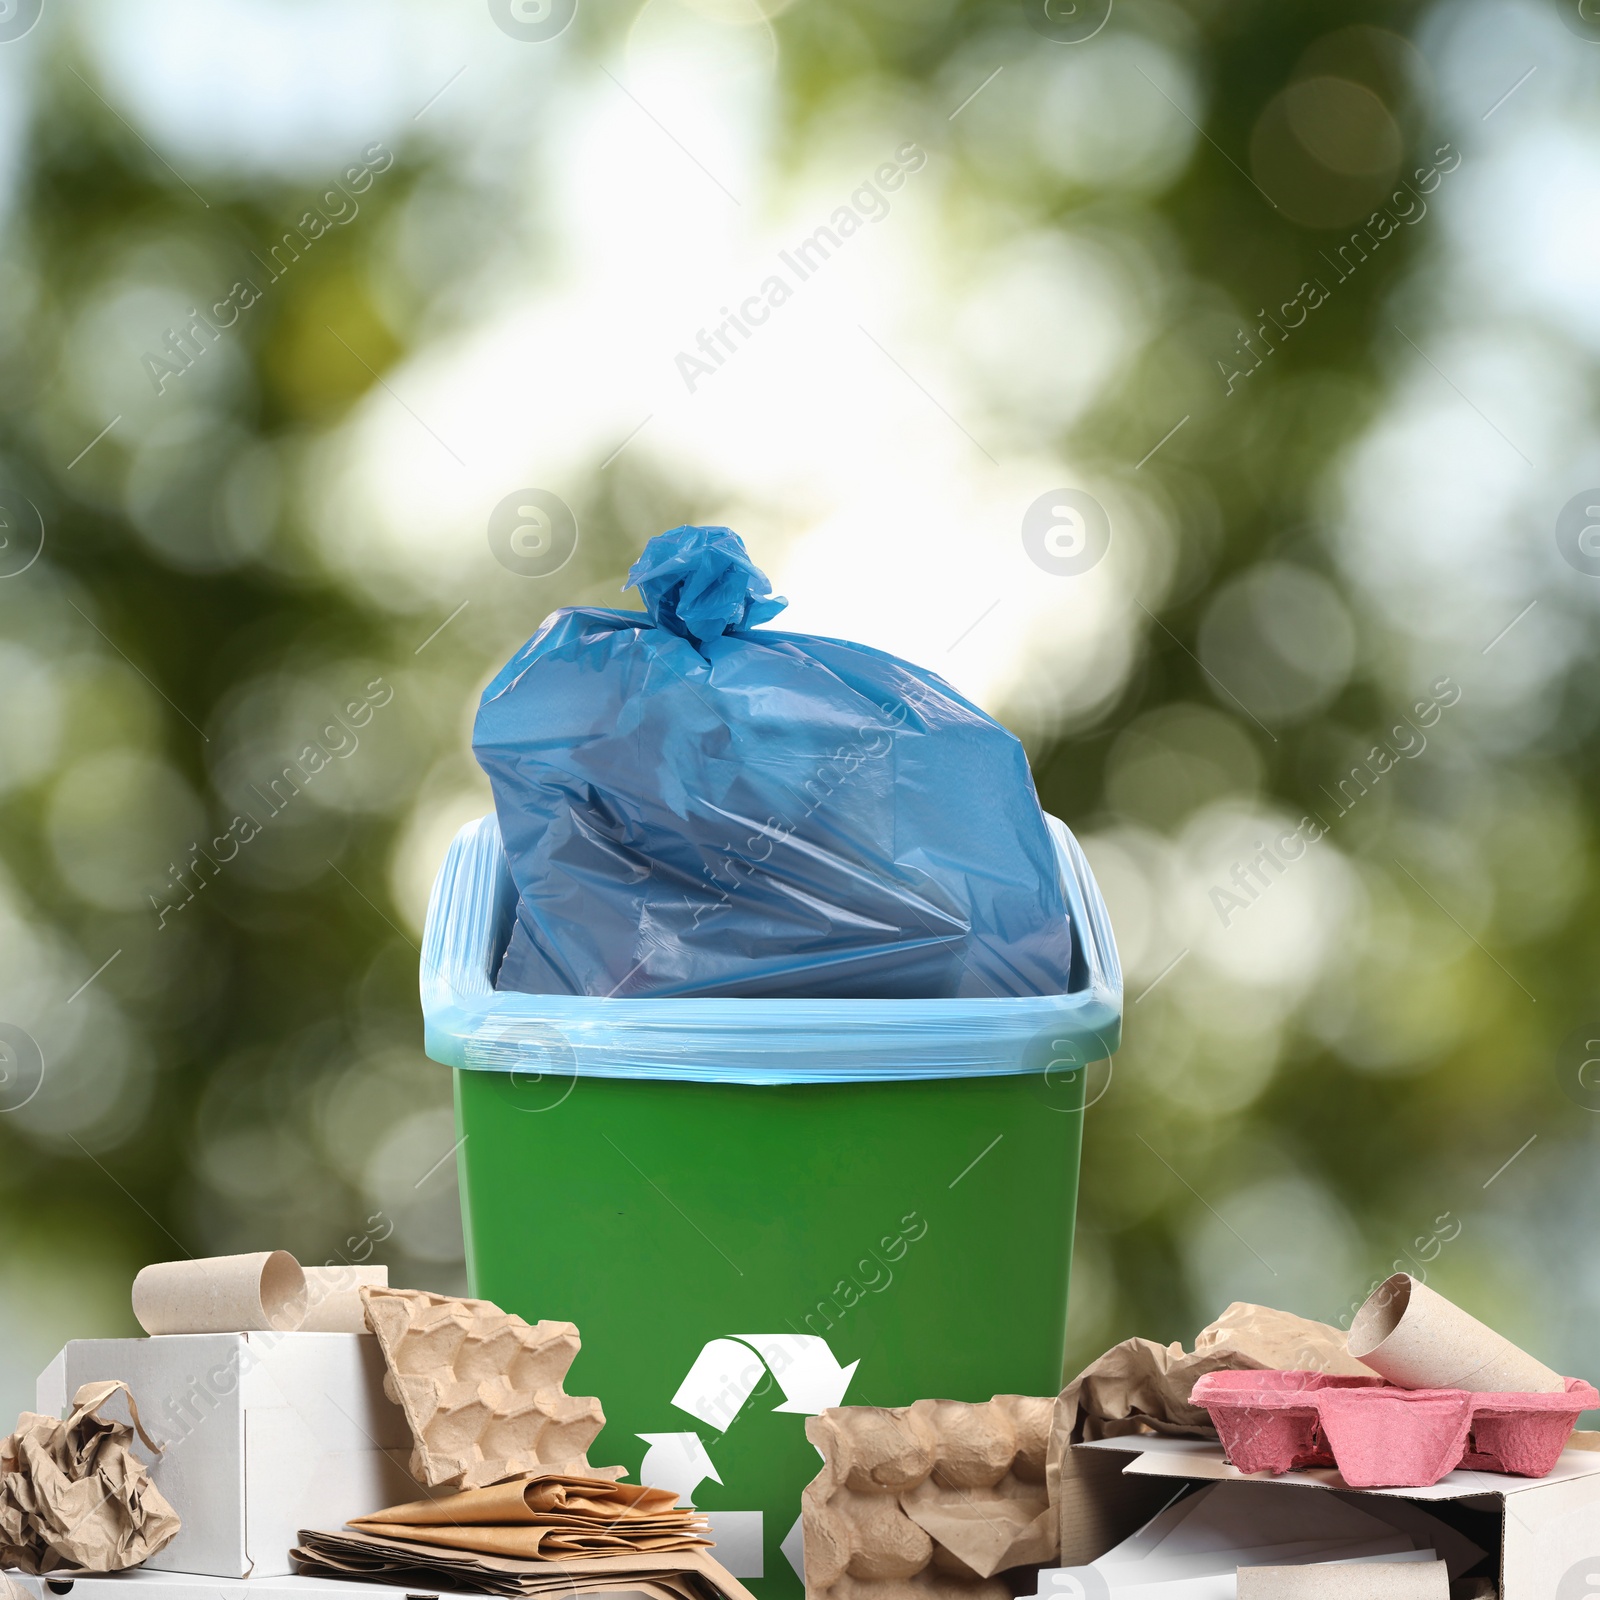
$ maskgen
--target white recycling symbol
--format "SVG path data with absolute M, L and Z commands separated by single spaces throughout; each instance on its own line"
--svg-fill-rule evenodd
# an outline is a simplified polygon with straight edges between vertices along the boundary
M 775 1412 L 814 1415 L 841 1404 L 860 1361 L 841 1366 L 823 1337 L 795 1334 L 744 1334 L 714 1338 L 704 1345 L 670 1403 L 718 1432 L 725 1432 L 768 1371 L 783 1393 L 783 1401 L 773 1408 Z M 639 1482 L 676 1491 L 681 1502 L 691 1503 L 700 1484 L 708 1478 L 720 1485 L 722 1481 L 700 1435 L 694 1431 L 636 1435 L 649 1445 L 639 1472 Z M 783 1542 L 783 1552 L 802 1577 L 798 1520 Z M 755 1533 L 754 1570 L 735 1571 L 736 1576 L 759 1576 L 760 1535 Z M 760 1513 L 713 1513 L 719 1519 L 760 1517 Z
M 775 1411 L 814 1415 L 841 1402 L 859 1362 L 841 1368 L 824 1338 L 810 1335 L 777 1334 L 773 1335 L 742 1335 L 713 1339 L 705 1345 L 671 1401 L 673 1405 L 719 1431 L 726 1430 L 760 1381 L 765 1366 L 786 1397 Z
M 639 1482 L 654 1487 L 675 1490 L 680 1502 L 692 1504 L 700 1483 L 708 1478 L 720 1485 L 722 1481 L 698 1434 L 693 1431 L 636 1435 L 649 1445 L 639 1471 Z

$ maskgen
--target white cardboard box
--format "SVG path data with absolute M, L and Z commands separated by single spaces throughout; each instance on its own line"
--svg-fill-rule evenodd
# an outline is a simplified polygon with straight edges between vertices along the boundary
M 58 1600 L 69 1594 L 73 1600 L 458 1600 L 485 1600 L 481 1594 L 378 1584 L 364 1581 L 298 1576 L 228 1580 L 186 1573 L 153 1573 L 142 1567 L 111 1574 L 77 1574 L 57 1572 L 45 1578 L 12 1571 L 4 1575 L 25 1600 Z
M 1488 1514 L 1499 1527 L 1501 1600 L 1577 1600 L 1600 1591 L 1600 1451 L 1567 1449 L 1549 1475 L 1541 1480 L 1459 1469 L 1428 1487 L 1350 1490 L 1332 1469 L 1293 1470 L 1273 1477 L 1266 1473 L 1244 1474 L 1226 1462 L 1219 1444 L 1187 1439 L 1127 1436 L 1075 1447 L 1081 1450 L 1127 1451 L 1134 1454 L 1123 1473 L 1131 1476 L 1209 1481 L 1231 1479 L 1264 1480 L 1303 1490 L 1342 1489 L 1355 1494 L 1391 1496 L 1423 1506 L 1451 1501 Z
M 157 1458 L 135 1439 L 135 1451 L 183 1522 L 180 1533 L 144 1565 L 149 1570 L 237 1578 L 286 1576 L 294 1570 L 288 1554 L 302 1527 L 336 1528 L 351 1518 L 425 1495 L 405 1471 L 412 1443 L 402 1410 L 382 1394 L 383 1358 L 372 1335 L 300 1332 L 168 1335 L 134 1339 L 81 1340 L 70 1342 L 39 1378 L 36 1407 L 41 1413 L 62 1416 L 79 1384 L 117 1378 L 129 1385 L 146 1430 L 164 1449 Z M 123 1416 L 120 1396 L 107 1414 Z
M 12 1600 L 6 1593 L 7 1579 L 24 1600 L 58 1600 L 70 1594 L 72 1600 L 485 1600 L 481 1593 L 378 1584 L 374 1582 L 303 1576 L 242 1580 L 221 1580 L 192 1574 L 154 1573 L 138 1568 L 112 1574 L 34 1576 L 14 1571 L 0 1575 L 0 1596 Z M 641 1590 L 621 1589 L 586 1595 L 584 1600 L 648 1600 Z

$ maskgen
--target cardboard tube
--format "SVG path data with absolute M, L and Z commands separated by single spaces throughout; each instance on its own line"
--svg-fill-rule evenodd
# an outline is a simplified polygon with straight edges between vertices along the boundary
M 388 1287 L 388 1270 L 386 1265 L 303 1267 L 307 1293 L 307 1309 L 297 1331 L 321 1332 L 369 1333 L 359 1292 L 361 1286 Z
M 1481 1393 L 1559 1393 L 1565 1390 L 1565 1379 L 1407 1273 L 1399 1273 L 1382 1283 L 1361 1307 L 1350 1326 L 1349 1353 L 1394 1385 L 1409 1389 L 1446 1388 Z
M 137 1274 L 132 1291 L 133 1312 L 148 1334 L 263 1331 L 291 1332 L 300 1326 L 307 1307 L 306 1279 L 297 1260 L 286 1251 L 272 1251 L 147 1265 Z
M 1321 1563 L 1291 1566 L 1248 1566 L 1237 1569 L 1237 1592 L 1239 1600 L 1449 1600 L 1449 1588 L 1447 1563 L 1438 1560 L 1422 1562 Z

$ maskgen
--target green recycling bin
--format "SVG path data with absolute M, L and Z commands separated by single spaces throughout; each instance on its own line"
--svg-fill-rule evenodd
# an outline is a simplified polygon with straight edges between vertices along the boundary
M 458 834 L 434 887 L 424 944 L 422 986 L 429 1055 L 454 1068 L 462 1202 L 470 1291 L 525 1317 L 574 1321 L 583 1339 L 567 1388 L 600 1397 L 608 1421 L 589 1457 L 680 1493 L 709 1514 L 718 1557 L 765 1600 L 801 1595 L 800 1493 L 819 1465 L 804 1418 L 837 1404 L 903 1405 L 928 1396 L 982 1401 L 997 1393 L 1052 1394 L 1060 1385 L 1086 1071 L 1118 1044 L 1122 984 L 1105 908 L 1075 840 L 1051 821 L 1076 937 L 1072 985 L 1064 995 L 1017 999 L 918 1001 L 596 999 L 494 992 L 490 975 L 509 934 L 516 898 L 493 816 Z

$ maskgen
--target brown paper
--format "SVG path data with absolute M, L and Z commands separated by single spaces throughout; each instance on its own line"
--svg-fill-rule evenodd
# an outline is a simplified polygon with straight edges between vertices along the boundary
M 1341 1376 L 1372 1376 L 1372 1372 L 1349 1348 L 1347 1336 L 1335 1327 L 1272 1308 L 1236 1301 L 1195 1337 L 1195 1354 L 1234 1351 L 1262 1369 L 1310 1371 Z
M 134 1281 L 131 1300 L 135 1317 L 148 1334 L 266 1331 L 288 1332 L 299 1328 L 307 1308 L 306 1279 L 298 1262 L 286 1251 L 276 1251 L 151 1264 L 142 1269 Z
M 1441 1561 L 1421 1562 L 1365 1562 L 1238 1568 L 1237 1600 L 1451 1600 L 1446 1564 Z
M 387 1525 L 363 1519 L 358 1531 L 381 1537 L 397 1538 L 466 1552 L 533 1559 L 572 1558 L 591 1554 L 676 1552 L 712 1545 L 709 1538 L 684 1534 L 606 1532 L 601 1525 L 585 1530 L 532 1526 L 522 1527 L 500 1526 L 458 1528 Z
M 362 1533 L 301 1530 L 293 1556 L 300 1571 L 316 1575 L 401 1581 L 416 1576 L 430 1581 L 430 1588 L 468 1587 L 517 1600 L 548 1595 L 642 1592 L 654 1600 L 754 1600 L 754 1596 L 704 1548 L 674 1553 L 597 1556 L 567 1560 L 532 1560 L 448 1550 L 416 1541 L 381 1538 Z
M 388 1287 L 388 1268 L 384 1265 L 338 1265 L 303 1268 L 307 1292 L 307 1310 L 297 1331 L 314 1332 L 369 1333 L 359 1292 L 361 1286 Z
M 1108 1500 L 1102 1490 L 1106 1472 L 1070 1448 L 1077 1443 L 1128 1434 L 1148 1433 L 1216 1440 L 1207 1410 L 1189 1401 L 1193 1385 L 1203 1374 L 1218 1370 L 1291 1368 L 1343 1375 L 1372 1376 L 1372 1371 L 1350 1355 L 1344 1334 L 1336 1328 L 1270 1308 L 1235 1302 L 1196 1337 L 1194 1353 L 1139 1338 L 1128 1339 L 1102 1355 L 1067 1385 L 1055 1402 L 1049 1454 L 1049 1487 L 1058 1522 L 1059 1560 L 1066 1565 L 1083 1565 L 1142 1523 L 1147 1497 L 1134 1489 Z
M 674 1491 L 614 1482 L 597 1474 L 545 1471 L 534 1477 L 468 1490 L 436 1500 L 417 1501 L 351 1520 L 354 1532 L 456 1550 L 497 1556 L 552 1559 L 607 1553 L 630 1554 L 677 1552 L 710 1545 L 706 1517 L 688 1508 L 679 1509 Z
M 1357 1312 L 1350 1329 L 1350 1347 L 1370 1369 L 1403 1388 L 1452 1388 L 1481 1393 L 1561 1393 L 1565 1388 L 1564 1378 L 1410 1275 L 1400 1272 L 1380 1285 Z
M 1117 1345 L 1086 1368 L 1062 1392 L 1057 1401 L 1052 1434 L 1077 1442 L 1143 1432 L 1210 1438 L 1217 1437 L 1204 1408 L 1190 1403 L 1189 1394 L 1200 1375 L 1217 1370 L 1290 1368 L 1341 1375 L 1372 1376 L 1372 1370 L 1353 1357 L 1340 1330 L 1271 1308 L 1235 1303 L 1196 1337 L 1194 1353 L 1188 1355 L 1176 1341 L 1167 1347 L 1136 1337 Z
M 135 1430 L 148 1449 L 156 1449 L 140 1425 L 132 1394 L 124 1383 L 109 1380 L 80 1386 L 66 1420 L 23 1412 L 13 1435 L 0 1442 L 0 1564 L 43 1575 L 71 1566 L 104 1573 L 135 1566 L 167 1544 L 180 1531 L 179 1517 L 153 1484 L 130 1447 Z M 119 1390 L 127 1395 L 133 1425 L 101 1419 L 97 1411 Z
M 465 1491 L 438 1499 L 418 1500 L 350 1520 L 356 1528 L 374 1522 L 414 1526 L 535 1524 L 563 1514 L 577 1517 L 681 1520 L 697 1516 L 691 1510 L 678 1511 L 676 1492 L 613 1481 L 609 1474 L 621 1475 L 622 1467 L 579 1471 L 547 1469 L 529 1477 Z
M 597 1398 L 567 1396 L 560 1385 L 580 1347 L 578 1331 L 571 1323 L 544 1321 L 532 1325 L 486 1301 L 454 1298 L 413 1290 L 361 1287 L 368 1325 L 377 1336 L 386 1362 L 385 1392 L 403 1408 L 414 1439 L 410 1474 L 423 1485 L 473 1488 L 532 1473 L 555 1462 L 587 1469 L 586 1451 L 606 1420 Z

